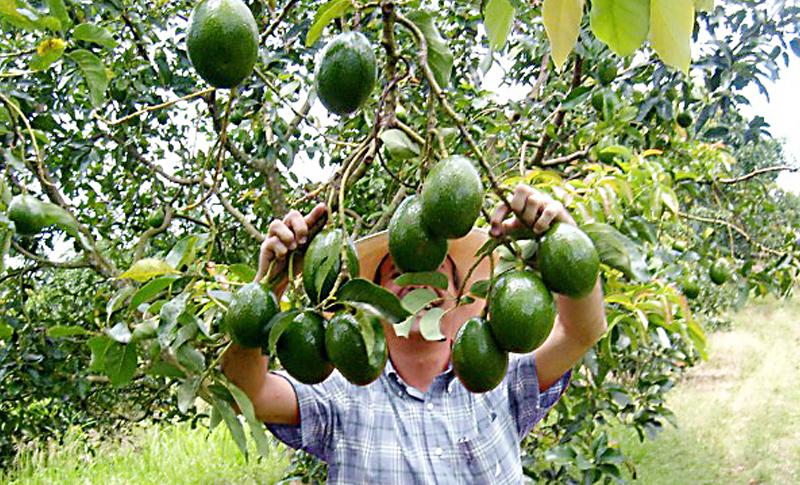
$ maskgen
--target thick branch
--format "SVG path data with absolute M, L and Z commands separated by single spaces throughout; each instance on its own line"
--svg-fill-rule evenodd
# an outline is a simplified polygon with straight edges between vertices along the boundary
M 376 232 L 386 229 L 391 218 L 394 213 L 405 198 L 407 194 L 407 190 L 405 186 L 401 186 L 395 194 L 392 200 L 376 223 L 374 224 L 373 229 Z
M 139 261 L 144 256 L 144 252 L 148 242 L 152 237 L 162 232 L 166 231 L 170 224 L 173 216 L 173 212 L 170 206 L 167 206 L 165 210 L 165 215 L 164 220 L 160 226 L 153 228 L 149 228 L 144 232 L 135 246 L 133 260 L 132 258 L 132 263 Z
M 545 132 L 539 144 L 539 147 L 532 161 L 533 166 L 541 166 L 548 147 L 552 139 L 549 133 Z M 582 78 L 582 72 L 583 56 L 577 56 L 575 61 L 571 86 L 574 89 L 581 85 Z M 566 110 L 560 108 L 557 113 L 554 123 L 555 129 L 554 131 L 556 134 L 563 124 L 566 113 Z
M 394 36 L 395 6 L 391 1 L 384 1 L 381 6 L 383 18 L 383 34 L 381 42 L 387 54 L 387 61 L 385 67 L 385 76 L 389 84 L 393 81 L 396 75 L 396 69 L 399 56 Z M 383 119 L 384 126 L 394 126 L 396 122 L 396 102 L 394 85 L 392 85 L 389 90 L 386 97 L 385 117 Z

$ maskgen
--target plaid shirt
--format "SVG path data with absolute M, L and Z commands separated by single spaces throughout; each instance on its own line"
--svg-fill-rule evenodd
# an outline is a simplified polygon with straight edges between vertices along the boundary
M 350 384 L 336 371 L 320 385 L 304 385 L 283 374 L 293 384 L 298 398 L 301 421 L 299 426 L 267 425 L 274 435 L 291 447 L 302 449 L 329 463 L 328 484 L 517 484 L 523 483 L 520 455 L 520 441 L 557 401 L 569 382 L 569 371 L 544 393 L 540 393 L 533 353 L 524 355 L 510 354 L 508 373 L 501 385 L 486 393 L 474 394 L 467 391 L 450 369 L 437 376 L 425 394 L 404 383 L 389 361 L 381 377 L 369 385 L 361 387 Z

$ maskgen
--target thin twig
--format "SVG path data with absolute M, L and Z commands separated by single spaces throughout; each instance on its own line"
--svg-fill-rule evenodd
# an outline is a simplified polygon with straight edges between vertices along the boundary
M 756 170 L 752 172 L 742 176 L 733 178 L 724 178 L 716 180 L 717 182 L 727 184 L 733 184 L 747 180 L 763 174 L 778 171 L 786 171 L 795 172 L 800 171 L 800 167 L 792 166 L 774 166 Z
M 756 246 L 760 249 L 770 254 L 781 256 L 784 254 L 774 249 L 769 248 L 758 242 L 753 240 L 751 236 L 745 232 L 745 230 L 738 226 L 726 220 L 691 215 L 683 212 L 678 212 L 678 216 L 697 221 L 723 225 L 735 231 L 744 238 L 747 242 Z
M 467 142 L 483 169 L 494 191 L 504 204 L 511 208 L 511 206 L 506 197 L 492 173 L 491 168 L 477 144 L 469 132 L 463 121 L 450 105 L 446 98 L 442 89 L 438 84 L 427 62 L 428 53 L 427 42 L 421 30 L 412 22 L 400 13 L 396 12 L 395 17 L 399 23 L 411 31 L 419 47 L 419 52 L 418 57 L 420 66 L 427 81 L 442 107 L 448 115 L 456 124 L 461 134 Z
M 16 241 L 12 241 L 12 247 L 18 252 L 27 258 L 37 262 L 38 263 L 43 266 L 65 269 L 74 269 L 91 267 L 91 264 L 85 261 L 66 261 L 62 262 L 56 261 L 52 261 L 34 254 L 21 247 Z
M 296 4 L 298 0 L 290 0 L 288 4 L 284 8 L 279 15 L 270 25 L 261 37 L 262 42 L 264 40 L 272 34 L 278 26 L 285 18 L 291 10 Z
M 182 101 L 190 100 L 199 97 L 204 96 L 216 90 L 214 88 L 209 88 L 202 91 L 196 92 L 161 104 L 149 106 L 129 115 L 119 119 L 111 121 L 104 118 L 95 112 L 91 115 L 102 121 L 110 127 L 116 126 L 129 121 L 143 114 L 172 106 Z

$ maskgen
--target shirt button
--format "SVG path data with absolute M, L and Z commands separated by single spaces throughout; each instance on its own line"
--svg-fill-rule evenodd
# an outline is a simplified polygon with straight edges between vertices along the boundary
M 443 453 L 443 449 L 441 447 L 437 447 L 435 450 L 435 454 L 438 456 L 441 456 Z
M 427 406 L 426 406 L 429 411 L 433 410 L 434 406 L 433 403 L 429 403 L 431 402 L 427 403 Z

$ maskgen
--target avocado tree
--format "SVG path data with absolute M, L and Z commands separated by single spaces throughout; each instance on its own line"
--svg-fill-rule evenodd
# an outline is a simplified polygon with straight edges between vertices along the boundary
M 305 212 L 322 200 L 332 208 L 330 224 L 353 238 L 384 229 L 407 196 L 419 193 L 435 161 L 458 155 L 473 159 L 486 189 L 478 224 L 520 181 L 552 194 L 568 207 L 599 250 L 610 329 L 576 371 L 569 392 L 544 424 L 526 438 L 525 473 L 545 483 L 591 483 L 620 477 L 625 454 L 608 440 L 605 424 L 616 421 L 650 437 L 672 418 L 662 399 L 680 373 L 704 355 L 703 321 L 753 295 L 789 295 L 797 279 L 798 199 L 774 187 L 776 173 L 791 169 L 763 118 L 745 119 L 736 108 L 748 102 L 741 90 L 752 83 L 762 90 L 799 51 L 800 9 L 789 2 L 676 0 L 442 2 L 435 10 L 419 2 L 300 1 L 246 3 L 255 23 L 258 52 L 253 71 L 234 86 L 207 84 L 208 73 L 231 59 L 186 54 L 193 2 L 95 2 L 10 0 L 0 5 L 0 129 L 3 175 L 0 186 L 0 461 L 7 463 L 17 441 L 37 436 L 57 436 L 67 425 L 98 426 L 143 419 L 206 419 L 213 426 L 224 421 L 243 450 L 247 438 L 233 410 L 237 405 L 252 423 L 245 396 L 221 376 L 217 364 L 230 339 L 223 322 L 236 290 L 254 280 L 259 245 L 271 220 L 294 208 Z M 375 60 L 360 58 L 364 66 L 377 65 L 375 88 L 336 99 L 336 83 L 316 75 L 319 52 L 333 39 L 367 45 Z M 732 273 L 720 287 L 708 285 L 710 261 L 724 260 Z M 532 250 L 520 241 L 502 247 L 509 265 Z M 202 47 L 217 40 L 213 29 L 193 37 Z M 267 442 L 261 426 L 250 427 L 262 451 Z M 302 306 L 298 280 L 288 297 Z M 196 398 L 209 402 L 211 411 L 197 409 Z M 331 176 L 305 178 L 317 169 Z M 502 81 L 488 84 L 498 71 Z

